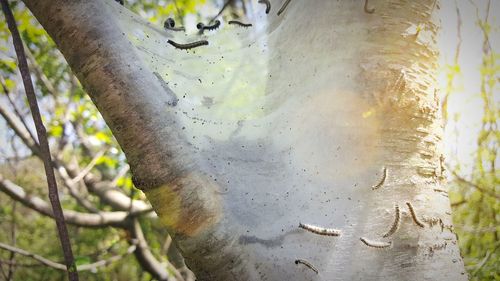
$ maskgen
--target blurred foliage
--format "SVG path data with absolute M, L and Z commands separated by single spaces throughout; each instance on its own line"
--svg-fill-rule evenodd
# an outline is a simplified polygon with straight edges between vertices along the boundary
M 453 180 L 450 184 L 450 199 L 452 203 L 453 217 L 456 232 L 459 238 L 459 245 L 471 280 L 500 280 L 500 187 L 498 161 L 498 151 L 500 143 L 500 133 L 499 128 L 500 112 L 495 95 L 500 89 L 500 54 L 490 46 L 490 37 L 492 29 L 488 22 L 478 19 L 477 23 L 484 35 L 482 64 L 479 69 L 481 79 L 479 93 L 483 103 L 483 115 L 481 129 L 477 137 L 477 150 L 475 154 L 475 162 L 470 176 L 464 176 L 460 164 L 452 168 Z M 460 73 L 460 69 L 457 65 L 450 67 L 448 78 L 450 82 Z

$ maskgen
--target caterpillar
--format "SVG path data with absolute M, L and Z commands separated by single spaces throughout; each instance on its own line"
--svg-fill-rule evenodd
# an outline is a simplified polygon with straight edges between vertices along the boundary
M 423 216 L 422 219 L 424 222 L 428 223 L 430 227 L 434 227 L 433 226 L 438 224 L 442 224 L 442 220 L 440 218 L 436 217 L 429 217 Z
M 175 31 L 183 31 L 186 29 L 183 27 L 175 27 L 175 23 L 174 19 L 170 18 L 166 18 L 168 19 L 164 22 L 164 29 Z
M 375 9 L 373 8 L 368 8 L 368 0 L 365 0 L 364 9 L 365 12 L 370 14 L 374 13 Z
M 220 24 L 221 24 L 220 20 L 215 20 L 214 24 L 210 25 L 205 25 L 202 23 L 198 23 L 196 27 L 197 27 L 197 29 L 201 31 L 208 30 L 214 30 L 218 28 L 219 28 Z
M 168 40 L 167 42 L 176 48 L 181 49 L 189 49 L 209 44 L 208 41 L 204 40 L 202 40 L 190 43 L 184 44 L 177 43 L 171 40 Z
M 305 260 L 301 259 L 296 259 L 295 262 L 296 265 L 301 264 L 305 265 L 307 267 L 313 271 L 317 274 L 319 274 L 319 273 L 318 269 L 313 266 L 312 264 Z
M 387 177 L 387 169 L 385 166 L 383 169 L 383 174 L 381 179 L 376 185 L 372 186 L 372 190 L 375 190 L 379 188 L 384 184 Z
M 374 241 L 368 239 L 363 237 L 360 237 L 361 242 L 363 242 L 366 246 L 376 248 L 387 248 L 391 246 L 392 244 L 392 242 Z
M 406 204 L 408 207 L 412 218 L 416 225 L 423 228 L 425 227 L 423 223 L 419 220 L 411 203 L 410 202 L 406 202 Z
M 270 4 L 269 0 L 259 0 L 258 3 L 263 4 L 267 5 L 266 6 L 265 14 L 266 13 L 267 14 L 269 14 L 271 7 L 271 2 Z
M 400 222 L 400 210 L 398 205 L 396 203 L 395 208 L 395 214 L 394 221 L 391 227 L 382 237 L 386 238 L 393 234 L 398 230 Z
M 330 236 L 339 236 L 341 235 L 341 231 L 336 229 L 330 228 L 324 228 L 307 224 L 305 224 L 299 223 L 299 228 L 306 230 L 319 235 Z
M 235 20 L 231 20 L 227 22 L 229 23 L 227 24 L 234 24 L 244 27 L 250 27 L 253 25 L 250 23 L 243 23 L 239 21 Z
M 278 16 L 280 16 L 284 11 L 290 2 L 292 0 L 286 0 L 282 6 L 277 13 Z
M 124 1 L 122 0 L 115 0 L 115 2 L 116 2 L 123 6 L 124 5 Z

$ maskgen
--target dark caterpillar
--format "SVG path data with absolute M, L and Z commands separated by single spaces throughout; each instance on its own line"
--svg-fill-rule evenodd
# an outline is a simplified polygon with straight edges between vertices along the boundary
M 210 43 L 206 40 L 202 40 L 190 43 L 183 44 L 177 43 L 171 40 L 168 40 L 167 42 L 176 48 L 181 49 L 189 49 L 205 45 L 207 45 Z
M 202 23 L 198 23 L 197 25 L 197 29 L 201 31 L 208 30 L 214 30 L 220 27 L 221 22 L 218 20 L 217 20 L 211 25 L 205 25 Z
M 317 270 L 312 264 L 305 260 L 301 259 L 297 259 L 296 261 L 295 259 L 295 263 L 296 265 L 301 264 L 305 265 L 307 267 L 313 271 L 317 274 L 319 274 L 318 268 Z
M 267 5 L 266 6 L 266 8 L 265 13 L 268 14 L 269 14 L 269 13 L 271 9 L 271 5 L 269 1 L 270 0 L 259 0 L 258 3 L 263 4 Z
M 284 11 L 290 2 L 292 0 L 286 0 L 282 6 L 277 13 L 278 16 L 280 16 Z
M 227 24 L 234 24 L 244 27 L 250 27 L 253 25 L 250 23 L 243 23 L 239 21 L 235 20 L 231 20 L 227 22 L 229 23 Z
M 368 0 L 365 0 L 364 9 L 365 12 L 370 14 L 374 13 L 375 9 L 373 8 L 368 8 Z
M 124 1 L 122 0 L 115 0 L 115 2 L 116 2 L 123 6 L 124 5 Z
M 168 30 L 177 31 L 184 31 L 185 29 L 184 27 L 180 27 L 176 28 L 174 19 L 170 18 L 168 18 L 164 23 L 164 28 Z

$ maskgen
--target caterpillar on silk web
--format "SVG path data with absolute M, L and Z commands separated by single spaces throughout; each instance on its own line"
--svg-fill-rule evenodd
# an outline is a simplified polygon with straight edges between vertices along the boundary
M 253 25 L 250 23 L 245 23 L 235 20 L 232 20 L 228 21 L 228 24 L 234 24 L 244 27 L 250 27 Z
M 341 231 L 336 229 L 330 228 L 325 228 L 312 225 L 299 223 L 299 227 L 310 232 L 320 235 L 329 236 L 339 236 L 341 235 Z
M 170 40 L 166 41 L 173 46 L 179 49 L 189 49 L 209 44 L 208 41 L 204 40 L 202 40 L 190 43 L 183 44 L 174 42 L 175 41 Z
M 269 13 L 271 9 L 271 2 L 270 4 L 269 0 L 259 0 L 258 3 L 263 4 L 267 5 L 266 6 L 266 8 L 265 13 L 268 14 L 269 14 Z
M 301 259 L 296 259 L 295 262 L 295 264 L 302 264 L 304 265 L 313 271 L 317 274 L 319 274 L 319 273 L 318 269 L 313 266 L 312 264 L 305 260 Z
M 205 25 L 202 23 L 198 23 L 197 25 L 197 29 L 202 30 L 200 31 L 207 30 L 214 30 L 220 27 L 221 22 L 219 21 L 221 20 L 217 20 L 211 25 Z
M 366 238 L 362 237 L 360 237 L 361 242 L 363 242 L 366 246 L 374 248 L 379 248 L 379 249 L 383 248 L 387 248 L 391 246 L 392 243 L 390 242 L 376 241 L 370 240 Z
M 278 16 L 280 16 L 284 11 L 290 2 L 292 0 L 286 0 L 282 6 L 277 13 Z

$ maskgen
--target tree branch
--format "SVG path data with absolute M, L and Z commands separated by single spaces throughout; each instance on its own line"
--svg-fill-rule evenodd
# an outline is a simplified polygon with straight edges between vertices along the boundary
M 132 223 L 129 229 L 132 237 L 138 241 L 136 250 L 134 253 L 136 258 L 143 268 L 147 270 L 150 273 L 156 278 L 161 281 L 169 280 L 169 274 L 166 269 L 164 265 L 159 262 L 154 256 L 150 250 L 141 228 L 139 221 L 137 219 L 133 219 Z M 167 262 L 167 265 L 172 272 L 176 275 L 177 281 L 181 281 L 183 280 L 182 276 L 177 270 L 174 266 Z
M 14 46 L 18 59 L 18 64 L 21 74 L 24 86 L 40 144 L 40 151 L 43 158 L 49 193 L 49 197 L 57 227 L 59 238 L 62 248 L 69 278 L 72 281 L 76 281 L 79 279 L 76 270 L 76 266 L 67 229 L 65 223 L 64 216 L 58 195 L 57 184 L 52 164 L 51 155 L 45 128 L 42 121 L 37 102 L 35 93 L 31 79 L 30 73 L 21 38 L 19 34 L 15 20 L 8 4 L 7 0 L 0 0 L 7 23 L 13 39 Z
M 115 180 L 109 185 L 106 183 L 101 184 L 96 181 L 94 177 L 90 172 L 83 177 L 83 181 L 88 191 L 96 195 L 102 200 L 117 210 L 124 211 L 128 211 L 132 201 L 132 212 L 144 212 L 151 209 L 149 204 L 141 200 L 134 200 L 114 188 Z M 6 106 L 0 103 L 0 115 L 2 115 L 6 121 L 9 127 L 13 129 L 16 134 L 22 141 L 37 157 L 41 157 L 39 147 L 35 140 L 31 138 L 26 128 L 19 124 L 18 119 Z M 72 196 L 83 206 L 90 211 L 95 212 L 95 206 L 93 209 L 90 203 L 86 204 L 81 196 L 75 196 L 78 194 L 70 184 L 69 186 L 69 178 L 74 178 L 78 176 L 78 171 L 76 168 L 72 168 L 59 160 L 54 160 L 53 162 L 65 184 L 68 188 Z
M 25 256 L 29 257 L 47 266 L 58 270 L 67 271 L 66 265 L 55 262 L 36 254 L 31 253 L 25 250 L 2 243 L 0 241 L 0 248 L 5 250 Z M 113 256 L 107 259 L 100 260 L 96 262 L 88 264 L 81 265 L 76 267 L 77 271 L 93 271 L 99 267 L 103 267 L 108 265 L 121 259 L 136 250 L 136 242 L 132 241 L 130 246 L 125 253 Z
M 454 171 L 452 171 L 452 173 L 457 180 L 462 183 L 470 186 L 478 190 L 483 193 L 495 198 L 498 200 L 500 200 L 500 195 L 497 194 L 493 191 L 483 188 L 476 184 L 467 180 L 459 175 Z
M 121 211 L 111 212 L 106 212 L 102 211 L 97 214 L 89 213 L 83 213 L 70 210 L 64 210 L 64 218 L 67 223 L 78 226 L 87 227 L 104 227 L 109 226 L 120 227 L 122 228 L 126 226 L 126 219 L 129 214 L 126 212 Z M 45 216 L 54 217 L 53 213 L 49 205 L 45 201 L 38 197 L 27 194 L 23 188 L 5 179 L 0 174 L 0 190 L 4 192 L 13 199 Z M 135 215 L 135 213 L 131 213 L 130 215 Z

